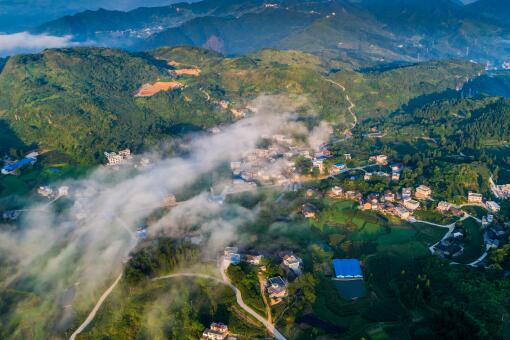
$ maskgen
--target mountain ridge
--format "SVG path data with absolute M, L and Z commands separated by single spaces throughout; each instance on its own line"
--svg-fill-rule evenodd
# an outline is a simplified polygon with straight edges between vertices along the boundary
M 269 2 L 264 0 L 218 1 L 207 0 L 190 4 L 182 3 L 156 8 L 141 8 L 128 12 L 90 11 L 63 18 L 35 28 L 34 33 L 45 33 L 57 35 L 70 34 L 78 41 L 94 41 L 100 45 L 128 48 L 132 50 L 145 50 L 167 45 L 186 44 L 214 49 L 228 55 L 240 55 L 250 53 L 260 48 L 268 47 L 303 50 L 307 52 L 326 55 L 338 55 L 346 62 L 356 66 L 371 66 L 378 63 L 411 62 L 429 59 L 462 57 L 483 62 L 500 63 L 504 61 L 510 38 L 510 27 L 505 20 L 495 20 L 491 0 L 483 0 L 466 6 L 450 0 L 420 0 L 408 1 L 400 0 L 389 3 L 372 0 L 335 0 L 326 2 L 317 0 L 303 2 L 292 0 L 281 0 Z

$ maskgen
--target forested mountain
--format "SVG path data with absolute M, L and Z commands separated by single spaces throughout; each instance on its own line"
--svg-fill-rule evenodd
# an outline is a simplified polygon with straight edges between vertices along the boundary
M 352 118 L 347 110 L 348 104 L 339 87 L 324 79 L 328 72 L 338 67 L 336 62 L 327 63 L 315 56 L 296 51 L 263 50 L 247 57 L 227 58 L 209 50 L 185 47 L 159 49 L 143 54 L 133 54 L 114 49 L 80 48 L 48 50 L 40 54 L 14 56 L 9 59 L 0 75 L 0 117 L 20 140 L 27 145 L 37 144 L 49 149 L 55 149 L 82 160 L 101 159 L 102 151 L 127 147 L 137 150 L 171 134 L 177 126 L 185 124 L 201 130 L 233 119 L 232 111 L 219 107 L 218 102 L 224 100 L 231 102 L 231 108 L 241 108 L 247 100 L 263 93 L 280 93 L 307 97 L 312 111 L 320 113 L 315 119 L 326 119 L 341 130 L 350 125 Z M 377 106 L 381 96 L 364 97 L 361 114 L 387 114 L 415 97 L 458 87 L 459 80 L 475 76 L 480 70 L 480 66 L 472 63 L 446 61 L 420 64 L 400 69 L 368 74 L 353 72 L 339 72 L 333 76 L 345 83 L 357 82 L 357 86 L 351 88 L 351 94 L 357 101 L 367 86 L 387 97 L 386 88 L 401 88 L 400 94 L 383 108 Z M 146 98 L 135 97 L 134 93 L 144 84 L 158 81 L 177 81 L 184 85 L 182 89 L 161 92 Z M 168 73 L 174 67 L 167 64 L 171 61 L 200 68 L 202 73 L 197 77 L 177 77 Z
M 383 62 L 408 61 L 449 57 L 458 57 L 499 63 L 505 59 L 510 29 L 504 16 L 507 4 L 492 4 L 490 0 L 485 0 L 466 6 L 451 0 L 399 0 L 390 2 L 375 0 L 354 1 L 350 0 L 318 1 L 279 0 L 270 2 L 263 0 L 220 1 L 206 0 L 191 4 L 183 3 L 157 8 L 140 8 L 129 12 L 109 11 L 88 11 L 56 20 L 35 28 L 32 32 L 59 35 L 71 34 L 77 41 L 92 40 L 100 44 L 121 46 L 144 50 L 166 45 L 187 44 L 215 49 L 228 55 L 249 53 L 261 47 L 296 49 L 318 54 L 335 55 L 342 60 L 357 66 L 371 65 Z
M 469 13 L 475 15 L 479 15 L 489 21 L 494 21 L 498 22 L 503 25 L 508 29 L 510 26 L 510 1 L 506 0 L 480 0 L 475 2 L 468 5 L 466 9 Z
M 280 41 L 294 32 L 299 31 L 312 24 L 315 19 L 313 14 L 297 12 L 290 12 L 284 9 L 269 9 L 256 13 L 250 13 L 237 18 L 231 17 L 223 18 L 208 16 L 194 19 L 178 27 L 169 29 L 153 35 L 139 46 L 143 49 L 150 49 L 165 45 L 189 45 L 206 47 L 227 54 L 239 54 L 250 53 L 266 47 L 277 47 Z
M 77 49 L 50 50 L 38 55 L 19 55 L 11 58 L 0 75 L 0 117 L 8 121 L 10 127 L 25 144 L 35 143 L 53 149 L 57 149 L 85 160 L 101 155 L 94 150 L 106 150 L 123 146 L 137 147 L 160 135 L 172 126 L 181 123 L 187 123 L 205 127 L 214 125 L 230 117 L 220 113 L 211 116 L 212 104 L 207 103 L 201 95 L 186 102 L 182 93 L 170 92 L 153 99 L 146 100 L 134 98 L 133 94 L 142 84 L 168 78 L 168 70 L 154 64 L 148 56 L 132 55 L 121 51 L 105 49 L 81 48 Z M 197 96 L 193 91 L 189 96 Z
M 149 28 L 158 29 L 158 26 L 167 27 L 173 27 L 194 18 L 209 15 L 216 16 L 220 16 L 238 15 L 246 11 L 250 11 L 261 6 L 264 1 L 260 0 L 239 1 L 225 0 L 207 0 L 196 3 L 192 3 L 182 2 L 174 5 L 159 7 L 141 7 L 127 12 L 101 9 L 94 11 L 90 10 L 64 17 L 48 22 L 33 29 L 32 33 L 46 33 L 54 35 L 65 35 L 69 34 L 74 36 L 78 39 L 87 39 L 95 36 L 96 32 L 133 30 L 134 31 Z

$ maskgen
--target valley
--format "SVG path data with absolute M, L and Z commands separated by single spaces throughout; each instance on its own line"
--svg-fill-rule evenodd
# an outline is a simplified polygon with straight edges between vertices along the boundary
M 510 29 L 506 2 L 479 0 L 468 5 L 453 0 L 400 0 L 392 1 L 205 0 L 123 11 L 102 9 L 79 12 L 30 28 L 33 36 L 68 37 L 72 46 L 0 58 L 0 339 L 6 339 L 418 339 L 506 339 L 510 325 L 510 78 L 507 52 Z

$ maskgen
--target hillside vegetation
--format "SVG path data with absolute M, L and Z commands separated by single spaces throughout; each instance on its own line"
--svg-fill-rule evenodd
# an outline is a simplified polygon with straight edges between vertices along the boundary
M 412 98 L 455 87 L 462 78 L 474 76 L 480 68 L 477 64 L 458 62 L 434 62 L 376 73 L 366 74 L 344 71 L 328 76 L 329 71 L 343 65 L 336 62 L 325 62 L 316 56 L 296 51 L 280 51 L 267 49 L 245 57 L 227 58 L 213 51 L 189 47 L 166 47 L 144 54 L 134 54 L 112 49 L 82 48 L 48 50 L 36 55 L 21 55 L 10 58 L 0 76 L 0 117 L 3 121 L 3 129 L 17 144 L 38 145 L 48 149 L 61 151 L 83 162 L 101 160 L 103 151 L 129 147 L 137 151 L 173 134 L 177 127 L 184 125 L 205 129 L 234 119 L 231 108 L 244 108 L 248 100 L 262 94 L 280 94 L 304 97 L 312 122 L 325 119 L 342 131 L 352 123 L 352 118 L 347 109 L 349 105 L 341 88 L 325 79 L 332 77 L 346 86 L 348 94 L 355 99 L 361 114 L 388 113 L 405 104 Z M 181 89 L 161 92 L 151 97 L 135 98 L 134 93 L 144 84 L 160 81 L 175 81 L 176 76 L 171 74 L 171 62 L 181 67 L 195 67 L 201 70 L 200 76 L 180 76 L 177 80 L 185 86 Z M 218 104 L 222 99 L 230 103 L 228 109 L 221 108 Z

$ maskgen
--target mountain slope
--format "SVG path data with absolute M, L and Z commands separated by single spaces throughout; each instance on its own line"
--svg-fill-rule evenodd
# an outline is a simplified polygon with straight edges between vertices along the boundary
M 227 54 L 245 54 L 264 48 L 277 46 L 279 41 L 293 32 L 298 31 L 309 25 L 315 20 L 315 16 L 311 14 L 290 11 L 285 9 L 268 9 L 261 12 L 247 14 L 237 18 L 204 17 L 191 20 L 179 27 L 170 29 L 154 35 L 141 44 L 141 49 L 149 49 L 166 45 L 189 45 L 205 47 Z
M 399 69 L 367 74 L 345 71 L 329 75 L 329 71 L 342 66 L 336 62 L 327 63 L 316 56 L 297 51 L 282 51 L 266 49 L 248 56 L 233 58 L 227 58 L 210 50 L 188 47 L 165 47 L 140 55 L 112 49 L 80 48 L 48 50 L 40 54 L 14 56 L 9 59 L 0 75 L 0 120 L 23 145 L 39 145 L 50 150 L 58 150 L 84 162 L 101 161 L 103 151 L 129 147 L 136 151 L 171 136 L 183 126 L 203 129 L 234 120 L 235 110 L 243 110 L 249 100 L 263 94 L 282 94 L 303 101 L 310 114 L 308 121 L 328 120 L 339 132 L 352 124 L 352 117 L 348 110 L 349 104 L 340 88 L 325 79 L 330 76 L 345 85 L 349 94 L 356 102 L 360 116 L 385 115 L 416 97 L 456 87 L 464 78 L 476 75 L 482 67 L 473 63 L 457 62 L 426 63 Z M 135 97 L 134 92 L 144 84 L 151 84 L 157 81 L 177 81 L 183 85 L 181 89 L 160 92 L 150 97 Z M 199 76 L 177 76 L 170 72 L 174 68 L 200 68 Z M 226 108 L 219 104 L 222 100 L 230 103 Z M 381 108 L 382 101 L 389 104 Z M 387 96 L 393 96 L 389 102 Z
M 207 0 L 190 4 L 183 3 L 157 8 L 141 8 L 128 12 L 99 10 L 85 12 L 50 22 L 33 30 L 37 33 L 44 32 L 55 35 L 72 35 L 77 41 L 93 41 L 101 45 L 123 47 L 145 50 L 167 45 L 183 44 L 210 48 L 228 54 L 247 54 L 262 48 L 298 49 L 322 55 L 328 58 L 336 58 L 356 66 L 372 66 L 378 63 L 413 62 L 428 59 L 460 57 L 499 64 L 507 59 L 507 51 L 510 47 L 510 29 L 505 15 L 508 11 L 508 1 L 484 0 L 465 6 L 451 0 L 397 0 L 393 1 L 367 0 L 312 0 L 304 2 L 296 0 L 276 0 L 269 2 L 265 0 Z
M 39 55 L 21 55 L 10 58 L 0 76 L 0 117 L 8 121 L 12 130 L 27 144 L 37 143 L 51 149 L 57 149 L 84 160 L 101 157 L 97 150 L 107 150 L 125 146 L 136 148 L 151 142 L 152 138 L 159 136 L 174 125 L 184 123 L 205 127 L 230 119 L 230 115 L 218 113 L 214 114 L 214 107 L 199 96 L 194 98 L 194 93 L 189 94 L 193 101 L 187 102 L 180 91 L 163 93 L 147 100 L 134 98 L 133 92 L 143 84 L 169 78 L 168 70 L 160 67 L 146 56 L 132 55 L 121 51 L 105 49 L 79 48 L 72 49 L 49 50 Z
M 53 35 L 73 35 L 78 41 L 96 37 L 98 32 L 117 32 L 130 31 L 124 33 L 135 35 L 145 35 L 159 31 L 165 28 L 174 27 L 194 18 L 210 15 L 219 16 L 239 15 L 240 13 L 249 12 L 261 6 L 262 0 L 246 0 L 238 2 L 231 0 L 207 0 L 195 3 L 189 3 L 183 2 L 168 6 L 158 7 L 141 7 L 127 12 L 101 9 L 94 11 L 86 11 L 54 20 L 34 28 L 32 33 L 45 33 Z
M 466 11 L 474 15 L 478 15 L 484 18 L 489 21 L 496 22 L 504 26 L 508 29 L 510 29 L 510 0 L 480 0 L 466 6 Z

